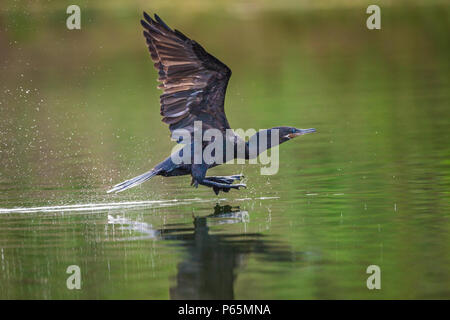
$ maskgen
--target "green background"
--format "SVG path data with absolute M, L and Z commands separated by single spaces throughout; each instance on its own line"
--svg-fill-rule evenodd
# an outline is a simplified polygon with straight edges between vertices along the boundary
M 0 17 L 0 299 L 82 299 L 227 298 L 254 299 L 323 299 L 450 298 L 449 183 L 450 48 L 449 5 L 444 1 L 375 1 L 381 8 L 381 30 L 366 29 L 366 8 L 373 2 L 359 1 L 77 1 L 81 9 L 81 30 L 66 30 L 68 1 L 3 1 Z M 161 121 L 156 76 L 145 43 L 139 21 L 142 11 L 157 12 L 167 23 L 200 43 L 233 70 L 226 99 L 226 112 L 232 128 L 257 129 L 283 125 L 318 129 L 317 133 L 283 144 L 280 149 L 280 170 L 276 176 L 261 176 L 259 165 L 223 165 L 208 173 L 221 176 L 244 172 L 248 188 L 216 197 L 209 188 L 190 188 L 190 177 L 165 179 L 157 177 L 142 186 L 117 195 L 107 195 L 105 191 L 114 184 L 148 170 L 168 155 L 175 143 L 169 140 L 169 131 Z M 82 290 L 66 289 L 66 267 L 79 264 L 82 275 Z M 382 290 L 367 290 L 368 265 L 381 266 Z M 212 217 L 217 202 L 223 215 Z M 16 212 L 10 209 L 37 207 Z

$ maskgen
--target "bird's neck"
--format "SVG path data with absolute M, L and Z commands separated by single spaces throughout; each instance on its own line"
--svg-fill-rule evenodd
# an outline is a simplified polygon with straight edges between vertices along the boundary
M 256 157 L 265 151 L 270 149 L 275 146 L 279 145 L 278 130 L 275 134 L 274 128 L 270 128 L 272 129 L 267 129 L 261 130 L 256 133 L 250 137 L 246 143 L 245 151 L 245 155 L 246 159 L 252 159 Z

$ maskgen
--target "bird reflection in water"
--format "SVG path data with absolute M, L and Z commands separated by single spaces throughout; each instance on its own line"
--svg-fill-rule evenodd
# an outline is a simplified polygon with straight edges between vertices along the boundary
M 183 260 L 177 265 L 177 274 L 175 278 L 175 283 L 170 289 L 170 299 L 234 299 L 234 286 L 237 275 L 244 266 L 249 256 L 255 252 L 257 259 L 265 261 L 294 261 L 298 255 L 287 246 L 282 244 L 278 241 L 270 240 L 260 233 L 221 233 L 215 234 L 210 232 L 210 226 L 222 224 L 247 223 L 249 219 L 249 212 L 240 210 L 239 206 L 234 207 L 227 205 L 222 206 L 217 204 L 214 208 L 214 213 L 206 216 L 193 217 L 193 227 L 177 224 L 166 224 L 160 229 L 153 229 L 148 223 L 144 229 L 142 223 L 127 221 L 128 228 L 145 234 L 132 239 L 145 238 L 153 238 L 161 240 L 170 240 L 184 249 Z M 125 224 L 122 218 L 110 218 L 109 222 Z

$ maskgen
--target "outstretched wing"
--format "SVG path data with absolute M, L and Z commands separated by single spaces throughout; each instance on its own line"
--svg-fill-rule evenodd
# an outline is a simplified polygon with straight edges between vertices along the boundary
M 224 64 L 204 50 L 202 46 L 187 37 L 177 30 L 171 30 L 155 13 L 155 20 L 144 12 L 144 19 L 140 21 L 144 29 L 144 35 L 155 67 L 158 71 L 159 75 L 158 81 L 162 83 L 157 87 L 163 90 L 160 100 L 162 121 L 168 124 L 171 132 L 178 129 L 187 129 L 192 133 L 194 129 L 194 121 L 202 121 L 203 130 L 213 128 L 225 131 L 229 126 L 224 109 L 224 101 L 227 85 L 232 71 Z

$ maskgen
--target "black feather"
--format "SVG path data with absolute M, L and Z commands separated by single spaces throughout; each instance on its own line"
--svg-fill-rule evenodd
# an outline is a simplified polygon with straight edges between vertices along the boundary
M 144 10 L 143 14 L 145 19 L 150 23 L 154 22 L 154 21 Z
M 151 28 L 149 24 L 145 21 L 144 20 L 140 20 L 142 26 L 146 29 L 150 29 Z
M 155 12 L 154 16 L 157 21 L 165 28 L 170 31 L 174 31 L 169 27 L 168 26 Z
M 144 28 L 144 34 L 154 65 L 158 72 L 159 89 L 165 92 L 160 96 L 161 114 L 165 123 L 169 124 L 169 128 L 172 132 L 176 129 L 183 128 L 193 132 L 194 121 L 202 121 L 204 126 L 208 128 L 216 128 L 223 131 L 229 127 L 224 110 L 224 100 L 227 86 L 231 71 L 226 65 L 210 54 L 198 43 L 190 39 L 177 29 L 172 30 L 156 13 L 153 20 L 148 14 L 144 12 L 144 19 L 140 22 Z M 176 115 L 184 111 L 187 111 L 181 115 Z
M 177 34 L 182 40 L 186 41 L 184 40 L 188 40 L 188 39 L 183 33 L 176 29 L 174 30 L 175 34 Z

